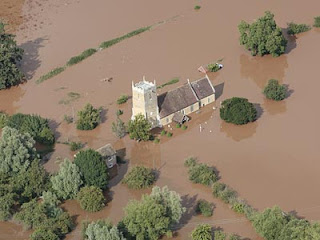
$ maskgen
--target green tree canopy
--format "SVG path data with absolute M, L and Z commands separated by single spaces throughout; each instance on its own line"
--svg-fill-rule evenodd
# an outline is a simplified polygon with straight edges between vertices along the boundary
M 238 125 L 242 125 L 251 122 L 255 121 L 257 117 L 257 111 L 253 104 L 249 102 L 247 98 L 232 97 L 234 98 L 227 99 L 222 102 L 222 105 L 220 109 L 220 115 L 221 119 L 225 120 L 226 122 L 231 123 Z
M 14 39 L 14 35 L 6 33 L 4 28 L 4 24 L 0 21 L 0 89 L 4 89 L 18 84 L 22 82 L 24 76 L 17 66 L 17 65 L 22 59 L 23 53 L 23 49 L 19 48 L 16 43 Z
M 9 127 L 5 127 L 2 132 L 2 136 L 0 140 L 0 172 L 14 174 L 27 169 L 30 165 L 32 161 L 38 157 L 36 150 L 34 146 L 35 142 L 29 134 L 20 133 L 18 130 Z
M 87 211 L 92 212 L 100 211 L 105 205 L 105 198 L 101 189 L 95 186 L 86 186 L 82 188 L 81 188 L 77 195 L 77 198 L 80 204 L 81 208 Z
M 139 189 L 146 188 L 152 185 L 155 181 L 156 180 L 154 171 L 151 169 L 147 168 L 143 166 L 134 166 L 130 171 L 125 177 L 123 180 L 123 183 L 127 184 L 128 187 L 132 189 Z
M 151 127 L 151 123 L 141 114 L 135 116 L 134 120 L 130 120 L 128 126 L 128 131 L 131 139 L 133 139 L 147 141 L 149 140 L 151 135 L 150 133 Z
M 276 101 L 280 101 L 284 99 L 285 99 L 287 92 L 286 88 L 284 85 L 280 85 L 278 81 L 279 80 L 271 79 L 270 79 L 265 87 L 263 91 L 264 95 L 269 99 L 275 100 Z
M 119 138 L 121 138 L 125 136 L 126 134 L 126 128 L 124 123 L 118 116 L 116 122 L 113 122 L 112 125 L 112 132 Z
M 59 172 L 55 175 L 51 177 L 52 188 L 55 190 L 58 196 L 64 199 L 74 199 L 79 191 L 81 184 L 82 186 L 81 174 L 79 169 L 78 166 L 73 163 L 70 162 L 70 160 L 66 159 L 60 165 L 60 167 Z
M 191 236 L 192 240 L 212 240 L 212 227 L 208 224 L 200 224 L 193 230 Z
M 245 46 L 249 50 L 250 50 L 253 56 L 258 55 L 262 56 L 266 54 L 270 54 L 275 57 L 279 56 L 284 53 L 287 45 L 287 41 L 284 37 L 282 33 L 281 28 L 277 26 L 275 21 L 274 16 L 271 12 L 267 11 L 264 16 L 255 21 L 254 23 L 250 24 L 244 21 L 241 22 L 238 27 L 240 34 L 240 44 Z
M 102 189 L 106 189 L 108 182 L 109 177 L 108 175 L 107 166 L 105 162 L 102 158 L 101 154 L 96 151 L 92 149 L 89 149 L 81 151 L 75 155 L 74 163 L 78 166 L 83 177 L 84 183 L 89 186 L 94 186 L 98 187 Z
M 92 105 L 88 103 L 84 108 L 84 109 L 78 112 L 78 119 L 76 123 L 77 125 L 77 129 L 82 130 L 91 130 L 97 127 L 101 121 L 101 117 L 100 115 L 101 113 L 101 109 L 97 109 L 92 106 Z
M 98 222 L 93 222 L 88 225 L 85 231 L 85 239 L 92 240 L 126 240 L 116 226 L 112 226 L 111 224 L 106 223 L 102 221 L 96 221 Z

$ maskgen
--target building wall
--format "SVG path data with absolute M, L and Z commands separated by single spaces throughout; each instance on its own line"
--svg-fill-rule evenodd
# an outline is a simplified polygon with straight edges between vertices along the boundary
M 197 102 L 192 105 L 185 108 L 180 111 L 181 112 L 186 115 L 190 114 L 191 113 L 199 110 L 200 106 L 199 107 L 199 102 Z M 161 125 L 166 125 L 170 123 L 172 123 L 172 118 L 173 120 L 174 113 L 172 114 L 160 119 Z
M 202 107 L 209 104 L 214 102 L 215 100 L 215 94 L 213 94 L 209 96 L 200 100 L 200 103 L 201 107 Z

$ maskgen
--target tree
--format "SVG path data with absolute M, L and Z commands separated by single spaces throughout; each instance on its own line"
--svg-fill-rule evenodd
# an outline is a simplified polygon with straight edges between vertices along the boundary
M 124 123 L 118 116 L 116 122 L 113 122 L 112 125 L 112 132 L 119 138 L 121 138 L 125 136 L 126 132 L 126 128 Z
M 60 239 L 53 231 L 49 229 L 49 230 L 44 228 L 40 228 L 36 230 L 30 235 L 31 240 L 58 240 Z
M 150 186 L 155 182 L 156 178 L 155 179 L 155 174 L 152 169 L 147 168 L 142 166 L 135 166 L 137 167 L 133 167 L 130 172 L 126 175 L 123 181 L 123 183 L 127 184 L 129 188 L 134 189 L 139 189 L 146 188 Z
M 13 213 L 13 208 L 15 204 L 15 194 L 13 193 L 7 193 L 6 195 L 2 196 L 0 196 L 0 221 L 4 221 L 9 219 Z
M 214 231 L 214 240 L 226 240 L 227 236 L 227 234 L 220 230 L 216 230 L 218 231 Z
M 289 219 L 279 207 L 275 206 L 276 207 L 266 209 L 261 213 L 257 213 L 253 218 L 253 219 L 252 223 L 257 233 L 267 240 L 277 240 L 282 239 L 278 237 L 281 235 L 281 232 L 289 221 Z
M 16 129 L 5 127 L 2 132 L 2 136 L 0 140 L 0 172 L 12 174 L 15 174 L 21 171 L 26 170 L 30 165 L 32 161 L 38 157 L 36 150 L 34 146 L 35 142 L 29 134 L 19 133 Z
M 280 236 L 277 238 L 280 240 L 302 240 L 306 239 L 307 240 L 306 235 L 307 229 L 310 228 L 310 224 L 307 220 L 301 219 L 294 219 L 290 221 L 289 222 L 289 223 L 285 225 L 285 226 L 282 230 Z
M 49 206 L 56 206 L 60 204 L 60 200 L 58 198 L 56 194 L 50 191 L 45 191 L 42 193 L 43 203 Z
M 93 222 L 88 225 L 85 231 L 85 239 L 92 240 L 126 240 L 116 226 L 113 226 L 109 224 L 105 224 L 104 222 L 100 221 L 96 222 Z
M 288 23 L 288 28 L 287 32 L 289 35 L 293 35 L 308 31 L 312 28 L 308 25 L 304 24 L 298 24 L 291 22 L 292 23 Z
M 191 236 L 192 240 L 212 240 L 212 229 L 210 225 L 208 224 L 200 224 L 193 230 Z
M 82 130 L 91 130 L 97 127 L 101 121 L 101 115 L 100 117 L 101 111 L 101 109 L 97 109 L 92 106 L 92 105 L 88 103 L 84 108 L 84 109 L 78 112 L 78 116 L 79 118 L 77 121 L 77 129 Z
M 87 211 L 92 212 L 100 211 L 105 205 L 105 198 L 101 189 L 97 187 L 93 186 L 86 186 L 82 188 L 81 188 L 78 194 L 77 193 L 77 198 L 80 203 L 81 208 Z
M 135 116 L 134 120 L 130 120 L 128 126 L 128 131 L 131 139 L 133 139 L 147 141 L 149 140 L 151 135 L 150 136 L 151 123 L 141 114 L 139 114 Z
M 279 56 L 284 53 L 287 45 L 287 41 L 284 37 L 282 33 L 281 28 L 277 26 L 275 21 L 274 16 L 271 12 L 267 11 L 264 16 L 260 18 L 255 22 L 250 25 L 244 21 L 241 22 L 238 27 L 240 34 L 240 44 L 245 46 L 247 50 L 250 50 L 253 56 L 258 55 L 262 56 L 266 54 L 270 54 L 274 57 Z
M 213 205 L 208 202 L 205 200 L 199 200 L 197 203 L 196 208 L 196 212 L 201 214 L 206 217 L 208 217 L 212 216 L 213 212 Z
M 102 158 L 101 154 L 96 151 L 95 152 L 93 149 L 89 149 L 81 151 L 75 155 L 74 163 L 79 167 L 81 173 L 82 173 L 84 184 L 90 186 L 94 186 L 98 187 L 102 189 L 106 189 L 108 182 L 109 177 L 108 175 L 107 166 L 105 162 Z
M 4 24 L 0 21 L 0 89 L 4 89 L 18 84 L 22 82 L 24 76 L 17 66 L 17 65 L 22 59 L 23 53 L 23 49 L 18 47 L 14 39 L 14 35 L 6 33 L 4 28 Z
M 218 180 L 218 178 L 213 168 L 212 168 L 205 164 L 200 163 L 198 163 L 194 166 L 190 167 L 188 172 L 189 174 L 189 180 L 190 180 L 194 183 L 202 184 L 208 186 L 212 185 L 212 184 Z
M 220 109 L 220 115 L 221 119 L 225 120 L 226 122 L 231 123 L 238 125 L 242 125 L 251 122 L 255 121 L 257 117 L 257 111 L 253 104 L 249 102 L 247 98 L 232 97 L 234 98 L 227 99 L 222 102 L 222 105 Z
M 284 85 L 280 85 L 278 81 L 279 80 L 271 79 L 270 79 L 265 87 L 263 91 L 263 94 L 269 99 L 275 100 L 276 101 L 280 101 L 284 99 L 285 99 L 287 92 L 286 88 Z
M 67 159 L 65 159 L 63 163 L 60 164 L 60 168 L 58 173 L 54 176 L 51 177 L 52 187 L 56 192 L 58 196 L 64 199 L 70 199 L 75 198 L 82 184 L 81 175 L 78 166 L 73 163 L 69 162 L 71 161 Z

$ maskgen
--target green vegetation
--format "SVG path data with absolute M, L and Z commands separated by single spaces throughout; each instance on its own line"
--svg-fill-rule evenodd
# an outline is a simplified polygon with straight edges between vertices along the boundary
M 192 231 L 191 236 L 192 240 L 212 240 L 212 227 L 208 224 L 200 224 Z M 217 239 L 215 238 L 214 238 L 215 240 Z
M 200 10 L 201 8 L 201 6 L 197 5 L 193 8 L 196 10 Z
M 160 143 L 160 139 L 159 138 L 155 138 L 154 140 L 154 144 L 155 142 L 156 144 Z
M 19 70 L 18 65 L 22 58 L 24 51 L 23 49 L 18 47 L 15 40 L 14 41 L 15 36 L 11 34 L 6 33 L 4 28 L 6 26 L 0 20 L 0 67 L 0 90 L 8 88 L 12 86 L 17 85 L 22 82 L 24 77 L 23 73 Z
M 176 128 L 181 128 L 181 124 L 177 123 L 176 126 Z
M 196 211 L 198 214 L 202 214 L 203 216 L 208 217 L 212 216 L 213 212 L 213 205 L 205 200 L 202 199 L 198 201 L 196 207 Z
M 203 184 L 201 185 L 209 186 L 211 185 L 218 180 L 218 178 L 214 169 L 205 164 L 201 163 L 197 163 L 196 159 L 192 158 L 188 158 L 185 162 L 185 166 L 189 168 L 188 172 L 189 176 L 189 180 L 190 180 L 194 183 Z
M 151 134 L 150 135 L 151 126 L 150 122 L 141 114 L 135 116 L 134 120 L 130 120 L 128 124 L 128 130 L 130 138 L 133 139 L 146 141 L 150 140 Z
M 66 199 L 74 199 L 79 191 L 80 187 L 82 186 L 83 182 L 81 179 L 81 174 L 79 169 L 77 165 L 73 163 L 70 162 L 70 160 L 66 159 L 60 165 L 60 167 L 59 172 L 55 175 L 51 177 L 52 188 L 55 192 L 59 198 Z
M 65 99 L 60 100 L 59 103 L 60 104 L 67 105 L 72 102 L 80 98 L 82 96 L 78 93 L 74 92 L 70 92 L 67 94 L 67 98 Z
M 118 105 L 123 104 L 127 102 L 129 98 L 128 95 L 121 95 L 117 100 L 117 104 L 120 104 Z
M 43 118 L 38 115 L 23 114 L 19 113 L 11 116 L 7 121 L 6 125 L 11 128 L 14 128 L 18 130 L 23 133 L 28 133 L 39 143 L 50 145 L 54 143 L 55 139 L 53 131 L 50 128 L 48 119 Z
M 84 184 L 88 186 L 95 186 L 102 189 L 106 189 L 108 183 L 109 177 L 107 169 L 107 166 L 100 153 L 99 153 L 92 149 L 86 149 L 76 154 L 74 161 L 75 164 L 79 169 L 81 173 Z
M 308 31 L 312 28 L 308 25 L 304 24 L 298 24 L 291 22 L 292 23 L 288 23 L 288 28 L 287 32 L 289 35 L 293 35 Z
M 287 45 L 287 41 L 284 37 L 282 33 L 281 28 L 277 26 L 274 20 L 274 16 L 271 12 L 267 11 L 264 16 L 260 18 L 255 22 L 250 25 L 247 22 L 243 21 L 238 26 L 240 34 L 240 44 L 245 46 L 247 50 L 249 50 L 253 56 L 258 55 L 262 56 L 267 54 L 271 54 L 274 58 L 275 57 L 279 56 L 284 53 Z
M 228 204 L 234 202 L 237 196 L 237 193 L 225 184 L 223 183 L 217 182 L 215 183 L 214 183 L 212 187 L 213 193 L 214 196 L 220 199 L 224 202 Z
M 83 230 L 84 234 L 84 239 L 87 240 L 126 240 L 126 238 L 124 238 L 122 234 L 116 226 L 112 226 L 112 225 L 109 220 L 97 220 L 99 221 L 89 223 Z
M 125 136 L 127 132 L 127 130 L 124 122 L 118 117 L 117 116 L 116 122 L 112 122 L 112 132 L 119 138 L 121 138 Z
M 231 123 L 238 125 L 242 125 L 251 122 L 255 121 L 257 117 L 257 111 L 253 104 L 249 102 L 247 98 L 232 97 L 234 98 L 227 99 L 222 102 L 222 105 L 220 109 L 220 115 L 221 119 L 225 120 L 226 122 Z
M 129 234 L 138 239 L 157 239 L 161 236 L 165 234 L 171 235 L 171 230 L 172 225 L 178 223 L 182 215 L 185 211 L 185 208 L 182 207 L 180 195 L 175 192 L 170 190 L 166 187 L 162 188 L 154 187 L 150 195 L 143 195 L 141 201 L 134 200 L 130 201 L 125 209 L 125 216 L 123 220 L 123 226 Z
M 182 130 L 187 130 L 188 126 L 184 125 L 182 126 Z
M 217 63 L 212 63 L 207 65 L 207 69 L 211 72 L 218 72 L 216 71 L 220 70 L 219 64 Z
M 92 105 L 88 103 L 84 108 L 84 109 L 78 112 L 78 117 L 79 117 L 77 121 L 77 129 L 82 130 L 91 130 L 97 127 L 101 121 L 101 115 L 100 117 L 101 111 L 101 109 L 97 109 L 92 106 Z
M 64 121 L 65 121 L 69 124 L 73 122 L 73 117 L 72 116 L 64 115 Z
M 151 169 L 147 168 L 143 166 L 135 166 L 137 167 L 133 167 L 129 173 L 125 176 L 122 182 L 127 185 L 130 189 L 140 189 L 147 188 L 154 184 L 154 183 L 156 180 L 155 172 Z
M 179 78 L 174 78 L 169 81 L 161 85 L 157 86 L 158 89 L 160 89 L 166 86 L 174 84 L 179 82 Z
M 62 66 L 64 67 L 58 67 L 52 70 L 48 73 L 44 75 L 43 75 L 35 82 L 38 84 L 39 84 L 49 79 L 54 77 L 55 76 L 56 76 L 61 73 L 66 69 L 66 66 Z
M 140 34 L 151 29 L 151 26 L 146 27 L 140 28 L 122 36 L 108 41 L 106 41 L 100 44 L 100 48 L 105 49 L 110 47 L 124 40 Z
M 101 210 L 105 205 L 105 198 L 101 189 L 95 186 L 86 186 L 82 188 L 81 188 L 77 195 L 77 198 L 80 204 L 81 208 L 87 211 L 92 212 L 96 212 Z
M 227 238 L 227 234 L 222 231 L 218 230 L 216 231 L 214 231 L 214 240 L 226 240 Z
M 9 119 L 9 115 L 3 112 L 0 112 L 0 128 L 4 128 L 6 126 Z
M 160 134 L 161 136 L 165 136 L 167 133 L 167 131 L 163 130 L 162 130 Z
M 116 113 L 116 116 L 119 116 L 123 114 L 123 110 L 118 109 Z
M 72 151 L 76 151 L 81 149 L 82 147 L 83 149 L 83 144 L 80 142 L 71 142 L 69 143 L 70 147 L 71 152 Z
M 173 134 L 171 132 L 167 132 L 166 135 L 166 136 L 170 138 L 170 136 L 171 138 Z
M 318 16 L 314 18 L 314 27 L 315 27 L 319 28 L 320 26 L 320 16 Z
M 67 63 L 67 66 L 71 66 L 76 64 L 82 61 L 96 53 L 98 51 L 95 49 L 91 48 L 89 49 L 88 49 L 82 52 L 80 55 L 72 57 Z
M 269 99 L 275 100 L 276 101 L 280 101 L 284 99 L 285 99 L 287 92 L 286 88 L 284 85 L 280 85 L 278 81 L 279 80 L 271 79 L 270 79 L 265 87 L 263 91 L 263 94 Z

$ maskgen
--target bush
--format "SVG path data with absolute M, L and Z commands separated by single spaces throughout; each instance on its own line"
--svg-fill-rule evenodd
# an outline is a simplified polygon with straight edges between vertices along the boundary
M 211 63 L 210 65 L 209 63 L 207 67 L 210 72 L 218 72 L 216 71 L 220 70 L 219 64 L 217 63 Z
M 176 126 L 176 128 L 181 128 L 181 124 L 177 123 Z
M 155 138 L 154 143 L 158 144 L 159 142 L 160 144 L 160 139 L 159 138 Z
M 13 208 L 15 204 L 15 194 L 13 193 L 9 193 L 3 196 L 0 196 L 0 221 L 5 221 L 9 219 L 12 216 L 13 212 Z
M 275 100 L 276 101 L 280 101 L 284 99 L 285 99 L 287 92 L 286 88 L 284 85 L 280 85 L 278 81 L 274 79 L 270 79 L 265 87 L 263 91 L 264 95 L 269 99 Z
M 105 205 L 105 198 L 101 189 L 97 187 L 93 186 L 86 186 L 82 188 L 81 188 L 78 194 L 77 193 L 77 198 L 80 204 L 81 208 L 87 211 L 92 212 L 96 212 L 101 210 Z
M 150 133 L 151 125 L 149 121 L 141 114 L 139 114 L 135 116 L 134 120 L 130 120 L 128 126 L 128 131 L 131 139 L 141 140 L 146 141 L 150 140 L 151 135 Z
M 37 142 L 50 145 L 53 144 L 55 140 L 53 131 L 50 128 L 48 119 L 42 118 L 41 116 L 37 115 L 23 114 L 19 113 L 13 115 L 8 119 L 7 124 L 8 127 L 14 128 L 24 133 L 29 133 Z
M 288 24 L 288 28 L 287 32 L 289 35 L 293 35 L 308 31 L 312 28 L 308 25 L 304 24 L 297 24 L 292 22 Z
M 197 163 L 197 162 L 196 158 L 192 157 L 188 157 L 185 161 L 184 166 L 187 167 L 194 167 Z
M 123 236 L 121 232 L 116 226 L 112 226 L 112 225 L 109 220 L 97 220 L 99 221 L 88 223 L 84 230 L 84 239 L 95 240 L 122 240 L 127 240 Z
M 196 211 L 198 214 L 202 214 L 203 216 L 208 217 L 212 216 L 213 212 L 213 208 L 212 204 L 211 204 L 205 200 L 200 200 L 197 202 Z
M 109 177 L 106 163 L 103 159 L 100 153 L 97 152 L 92 149 L 87 149 L 77 153 L 74 159 L 74 163 L 78 166 L 83 178 L 85 185 L 91 186 L 95 186 L 102 189 L 106 189 L 107 187 Z
M 320 26 L 320 16 L 318 16 L 314 18 L 314 27 L 315 27 L 319 28 Z
M 166 136 L 170 138 L 170 136 L 171 138 L 173 134 L 171 132 L 167 132 Z
M 88 103 L 84 108 L 84 109 L 78 112 L 78 116 L 79 118 L 77 121 L 77 129 L 82 130 L 91 130 L 97 127 L 101 121 L 101 115 L 100 117 L 101 111 L 101 109 L 97 109 L 92 106 L 92 105 Z
M 213 168 L 212 168 L 205 164 L 200 163 L 199 165 L 198 163 L 195 165 L 190 167 L 188 172 L 189 174 L 189 180 L 190 180 L 194 183 L 203 184 L 201 185 L 209 186 L 216 182 L 218 178 Z
M 118 117 L 117 118 L 116 122 L 112 122 L 112 132 L 119 138 L 121 138 L 125 136 L 127 131 L 126 128 L 126 127 L 123 121 Z
M 214 240 L 226 240 L 227 236 L 228 235 L 223 232 L 224 231 L 216 230 L 218 231 L 214 231 Z
M 118 109 L 116 113 L 116 116 L 119 116 L 123 114 L 123 110 Z
M 82 147 L 83 149 L 83 144 L 80 142 L 71 142 L 70 145 L 70 150 L 72 151 L 76 151 L 81 149 Z
M 80 62 L 89 57 L 97 52 L 97 50 L 92 48 L 88 49 L 84 51 L 79 55 L 71 58 L 67 63 L 68 66 L 71 66 L 76 64 Z
M 165 136 L 167 132 L 168 131 L 162 130 L 160 134 L 161 136 Z
M 24 51 L 23 49 L 18 47 L 15 40 L 14 41 L 15 36 L 11 34 L 6 33 L 4 27 L 6 25 L 0 22 L 0 47 L 1 45 L 0 52 L 0 90 L 8 88 L 12 86 L 17 85 L 23 81 L 24 76 L 20 69 L 18 68 L 18 64 L 22 59 Z
M 191 235 L 191 239 L 194 240 L 212 240 L 212 229 L 210 225 L 208 224 L 200 224 L 192 231 Z
M 260 18 L 252 24 L 249 24 L 243 21 L 238 26 L 240 34 L 240 44 L 245 46 L 247 50 L 249 50 L 253 56 L 258 55 L 262 56 L 266 54 L 270 54 L 274 57 L 279 56 L 284 53 L 287 45 L 287 41 L 283 36 L 281 28 L 277 26 L 274 20 L 274 16 L 271 12 L 267 11 L 264 16 Z
M 155 174 L 153 170 L 142 166 L 135 166 L 137 167 L 133 167 L 129 173 L 127 174 L 123 180 L 123 183 L 128 185 L 127 186 L 131 189 L 140 189 L 150 187 L 156 180 Z
M 183 125 L 182 128 L 182 130 L 186 130 L 188 127 L 185 125 Z
M 215 182 L 217 183 L 213 184 L 213 195 L 218 198 L 222 200 L 224 202 L 228 204 L 233 202 L 236 198 L 237 197 L 237 193 L 225 184 L 223 183 Z
M 240 236 L 233 234 L 232 233 L 229 237 L 229 240 L 240 240 L 241 239 Z
M 59 240 L 60 238 L 51 230 L 43 228 L 40 228 L 36 230 L 30 235 L 30 239 L 33 240 Z
M 120 104 L 118 105 L 123 104 L 127 102 L 129 98 L 128 95 L 121 95 L 117 100 L 117 104 Z
M 220 115 L 221 119 L 225 120 L 226 122 L 231 123 L 238 125 L 242 125 L 251 122 L 255 121 L 257 117 L 257 111 L 253 104 L 248 101 L 248 99 L 236 97 L 232 97 L 234 98 L 227 99 L 222 102 L 222 105 L 220 109 Z
M 193 8 L 196 10 L 200 10 L 201 6 L 197 5 Z
M 7 124 L 9 117 L 6 113 L 0 112 L 0 128 L 4 128 Z
M 64 115 L 64 121 L 65 121 L 69 124 L 73 122 L 73 117 L 66 115 Z
M 233 203 L 232 207 L 231 207 L 234 212 L 243 214 L 244 212 L 245 214 L 245 209 L 247 206 L 247 204 L 239 202 L 234 202 L 236 203 Z

